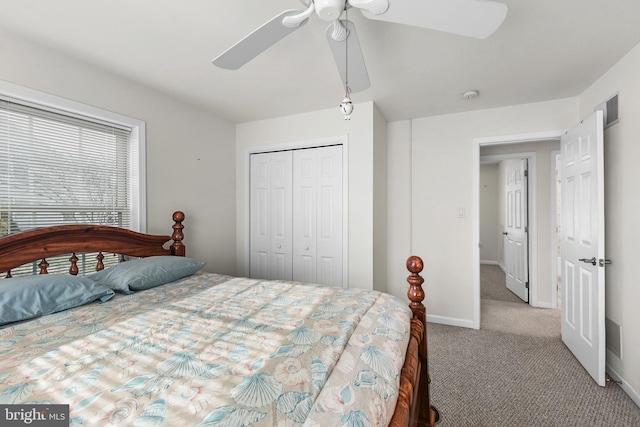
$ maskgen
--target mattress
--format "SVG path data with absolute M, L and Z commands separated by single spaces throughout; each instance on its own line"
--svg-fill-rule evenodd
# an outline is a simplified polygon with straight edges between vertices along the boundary
M 130 295 L 119 295 L 104 303 L 94 303 L 0 328 L 0 404 L 69 404 L 71 426 L 296 426 L 386 426 L 393 413 L 398 393 L 399 378 L 409 337 L 411 313 L 406 304 L 393 296 L 375 291 L 339 288 L 292 282 L 237 278 L 211 273 L 197 273 L 183 279 Z

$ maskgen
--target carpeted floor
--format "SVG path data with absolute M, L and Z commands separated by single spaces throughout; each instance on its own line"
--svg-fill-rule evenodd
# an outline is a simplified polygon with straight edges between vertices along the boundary
M 504 301 L 505 295 L 500 299 L 482 298 L 481 330 L 474 330 L 430 323 L 428 327 L 429 367 L 432 380 L 432 403 L 441 413 L 440 427 L 489 426 L 613 426 L 617 427 L 640 426 L 640 408 L 614 383 L 610 381 L 604 389 L 596 384 L 560 340 L 559 310 L 533 309 L 524 303 Z
M 501 268 L 497 265 L 482 264 L 480 267 L 481 291 L 481 299 L 486 299 L 509 302 L 520 303 L 524 303 L 522 300 L 506 288 L 505 279 L 505 274 Z

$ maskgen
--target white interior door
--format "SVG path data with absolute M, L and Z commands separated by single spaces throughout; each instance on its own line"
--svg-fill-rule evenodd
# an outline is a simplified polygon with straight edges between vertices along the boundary
M 271 279 L 292 280 L 292 154 L 291 151 L 251 154 L 250 197 L 250 276 L 256 278 Z
M 528 265 L 528 209 L 527 186 L 527 159 L 522 159 L 508 164 L 505 169 L 506 182 L 505 187 L 505 229 L 504 233 L 505 249 L 506 287 L 525 302 L 529 302 Z
M 270 156 L 267 154 L 256 154 L 250 156 L 250 273 L 250 277 L 269 279 L 270 275 L 270 250 L 271 246 L 270 237 L 270 200 L 271 196 L 270 187 Z
M 293 280 L 336 286 L 342 286 L 342 155 L 342 145 L 299 150 L 294 151 L 293 232 Z
M 292 242 L 292 152 L 287 151 L 269 153 L 271 157 L 271 247 L 272 259 L 271 270 L 273 274 L 271 278 L 282 280 L 292 280 L 293 263 Z
M 605 299 L 604 206 L 603 116 L 601 111 L 597 111 L 561 138 L 562 220 L 562 315 L 561 328 L 563 341 L 599 385 L 605 386 Z
M 318 148 L 318 176 L 317 185 L 318 191 L 317 198 L 319 206 L 317 217 L 317 253 L 318 257 L 317 270 L 317 282 L 333 286 L 343 286 L 343 178 L 342 145 Z
M 317 151 L 313 149 L 295 150 L 294 157 L 294 188 L 293 207 L 294 211 L 293 254 L 294 258 L 293 269 L 293 280 L 303 282 L 315 283 L 317 274 L 317 211 L 318 207 L 317 194 Z

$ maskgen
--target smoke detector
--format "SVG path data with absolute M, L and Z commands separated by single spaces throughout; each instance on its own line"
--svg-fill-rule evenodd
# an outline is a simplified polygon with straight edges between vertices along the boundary
M 468 91 L 467 91 L 462 94 L 462 98 L 466 100 L 470 100 L 479 97 L 479 92 L 476 90 L 470 90 Z

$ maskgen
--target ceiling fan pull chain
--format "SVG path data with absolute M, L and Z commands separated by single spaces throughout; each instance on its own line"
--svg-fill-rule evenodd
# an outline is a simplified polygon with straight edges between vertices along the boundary
M 378 15 L 386 12 L 389 6 L 389 0 L 348 0 L 348 3 L 352 6 L 361 9 L 363 9 L 373 14 Z
M 289 28 L 294 28 L 299 26 L 311 16 L 315 11 L 315 6 L 312 2 L 307 9 L 303 11 L 296 15 L 288 16 L 284 17 L 282 21 L 283 25 Z
M 346 27 L 341 20 L 337 19 L 333 22 L 333 28 L 331 36 L 333 40 L 340 42 L 346 40 L 349 34 L 349 30 Z

